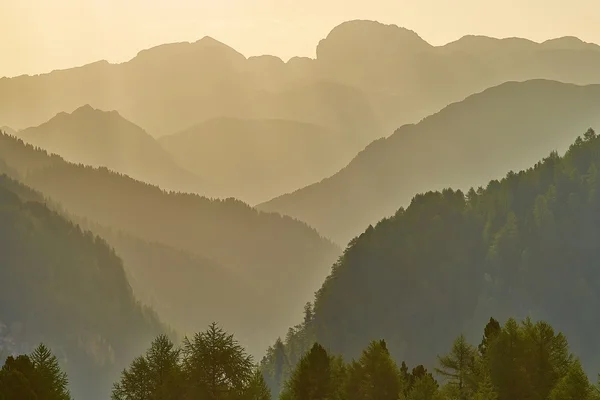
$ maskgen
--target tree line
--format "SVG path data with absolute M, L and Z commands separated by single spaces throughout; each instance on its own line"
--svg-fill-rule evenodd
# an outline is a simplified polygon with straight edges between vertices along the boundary
M 182 400 L 195 399 L 218 400 L 427 400 L 508 400 L 523 399 L 558 400 L 600 400 L 600 386 L 591 383 L 577 358 L 570 351 L 566 337 L 544 321 L 533 322 L 529 317 L 519 322 L 510 317 L 503 325 L 491 317 L 484 329 L 481 341 L 475 345 L 468 342 L 463 335 L 457 336 L 448 352 L 438 356 L 436 364 L 431 371 L 421 364 L 411 368 L 403 361 L 399 366 L 392 357 L 385 340 L 373 340 L 362 352 L 359 358 L 347 362 L 342 356 L 333 354 L 316 341 L 290 371 L 279 393 L 273 393 L 267 384 L 269 372 L 261 369 L 234 337 L 214 323 L 205 331 L 184 339 L 180 346 L 176 346 L 167 335 L 159 335 L 145 352 L 134 360 L 113 386 L 111 400 Z M 60 369 L 57 358 L 42 343 L 31 355 L 9 356 L 0 371 L 0 400 L 70 400 L 67 375 Z M 284 368 L 289 366 L 288 360 L 284 359 Z

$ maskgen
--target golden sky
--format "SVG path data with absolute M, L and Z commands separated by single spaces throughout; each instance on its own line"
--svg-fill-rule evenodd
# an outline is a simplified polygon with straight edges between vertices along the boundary
M 233 47 L 245 55 L 274 54 L 286 60 L 295 55 L 314 57 L 316 44 L 338 23 L 352 19 L 372 19 L 412 29 L 431 44 L 443 44 L 467 34 L 479 34 L 497 37 L 519 36 L 539 41 L 560 36 L 577 36 L 586 41 L 600 43 L 600 0 L 291 0 L 0 0 L 0 77 L 43 72 L 80 65 L 102 59 L 117 63 L 132 58 L 139 50 L 167 42 L 194 41 L 206 35 L 211 36 Z

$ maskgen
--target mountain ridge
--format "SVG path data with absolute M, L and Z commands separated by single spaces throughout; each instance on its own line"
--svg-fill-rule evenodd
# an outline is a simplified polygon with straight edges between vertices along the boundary
M 441 111 L 413 124 L 404 125 L 389 137 L 372 143 L 336 174 L 309 186 L 259 205 L 259 209 L 278 212 L 298 218 L 317 228 L 321 233 L 339 243 L 345 243 L 360 232 L 362 228 L 392 214 L 396 208 L 406 204 L 414 194 L 430 190 L 440 190 L 449 185 L 458 189 L 479 185 L 502 174 L 504 170 L 525 167 L 527 163 L 553 150 L 564 150 L 572 140 L 566 133 L 579 131 L 600 121 L 600 85 L 577 85 L 545 80 L 534 80 L 523 82 L 508 82 L 468 97 L 463 101 L 452 103 Z M 511 160 L 502 159 L 503 152 L 510 152 Z M 490 147 L 503 150 L 499 152 L 492 151 Z
M 142 128 L 122 117 L 117 110 L 103 111 L 86 104 L 69 113 L 62 111 L 41 125 L 24 129 L 15 133 L 19 137 L 30 143 L 57 154 L 74 163 L 80 163 L 97 167 L 105 167 L 147 182 L 158 185 L 165 189 L 201 193 L 208 190 L 202 187 L 201 180 L 190 172 L 180 167 L 155 139 L 146 133 Z

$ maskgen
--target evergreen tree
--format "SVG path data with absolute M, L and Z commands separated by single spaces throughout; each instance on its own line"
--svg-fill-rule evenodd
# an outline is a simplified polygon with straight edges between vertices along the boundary
M 593 400 L 594 393 L 586 374 L 583 370 L 579 361 L 575 360 L 571 365 L 567 373 L 557 384 L 552 390 L 549 397 L 549 400 Z
M 31 353 L 30 358 L 36 370 L 36 379 L 35 386 L 38 397 L 47 400 L 70 400 L 70 395 L 68 388 L 68 381 L 67 374 L 61 370 L 56 357 L 44 344 L 41 344 Z
M 488 346 L 489 348 L 490 343 L 493 339 L 497 337 L 501 330 L 501 327 L 499 322 L 493 318 L 491 318 L 487 324 L 484 329 L 484 334 L 481 342 L 478 347 L 479 351 L 482 356 L 485 356 Z
M 346 391 L 346 398 L 360 400 L 396 400 L 401 392 L 401 380 L 400 373 L 395 363 L 391 357 L 385 341 L 381 340 L 371 342 L 360 358 L 358 362 L 352 364 L 349 373 L 349 385 Z
M 238 343 L 233 336 L 228 334 L 214 323 L 204 332 L 195 334 L 191 340 L 186 337 L 183 344 L 183 366 L 186 382 L 186 395 L 191 398 L 200 398 L 208 400 L 217 400 L 237 398 L 241 397 L 245 391 L 254 374 L 252 359 Z
M 113 387 L 111 397 L 112 400 L 139 400 L 152 398 L 152 386 L 150 380 L 150 368 L 147 359 L 142 356 L 135 358 L 130 367 L 122 372 L 120 381 L 114 384 Z
M 332 384 L 332 372 L 331 359 L 326 350 L 316 342 L 308 353 L 302 357 L 295 370 L 286 385 L 282 398 L 293 400 L 328 400 L 334 391 Z
M 180 362 L 180 352 L 166 335 L 158 335 L 144 355 L 135 359 L 128 370 L 123 371 L 120 381 L 113 386 L 112 400 L 133 400 L 143 398 L 149 398 L 157 400 L 179 400 L 182 394 L 182 376 Z
M 16 357 L 8 356 L 0 372 L 0 398 L 7 400 L 11 400 L 15 399 L 22 400 L 40 400 L 37 395 L 35 389 L 36 372 L 33 364 L 28 356 L 23 355 Z
M 244 394 L 243 400 L 271 400 L 271 392 L 264 379 L 262 371 L 258 368 L 256 368 L 252 377 L 248 384 Z
M 529 377 L 529 384 L 536 397 L 542 399 L 546 399 L 557 382 L 568 373 L 571 359 L 566 338 L 561 334 L 556 334 L 551 326 L 545 322 L 541 321 L 534 324 L 528 317 L 522 324 L 523 335 L 525 346 L 523 357 L 525 358 L 524 366 Z
M 415 379 L 411 389 L 407 397 L 407 400 L 435 400 L 439 399 L 439 387 L 437 383 L 433 377 L 429 374 L 425 374 Z
M 523 361 L 525 350 L 523 335 L 516 321 L 511 318 L 505 324 L 497 338 L 489 348 L 488 355 L 490 371 L 494 385 L 497 388 L 499 400 L 511 400 L 525 398 L 531 395 L 531 390 Z
M 474 396 L 474 400 L 498 400 L 498 395 L 495 390 L 491 377 L 486 368 L 479 383 L 478 388 Z
M 464 400 L 468 399 L 473 392 L 476 380 L 474 375 L 476 351 L 466 340 L 464 335 L 460 335 L 454 342 L 450 353 L 444 356 L 439 356 L 438 360 L 440 367 L 435 369 L 437 373 L 448 379 L 450 385 L 456 385 L 459 399 Z

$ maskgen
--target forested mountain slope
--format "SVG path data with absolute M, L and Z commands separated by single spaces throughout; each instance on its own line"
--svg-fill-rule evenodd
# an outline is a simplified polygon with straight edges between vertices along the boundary
M 49 344 L 59 357 L 70 377 L 72 393 L 75 398 L 99 400 L 107 398 L 111 382 L 117 377 L 121 369 L 158 334 L 166 331 L 153 312 L 138 304 L 126 278 L 122 262 L 104 240 L 80 228 L 45 206 L 37 193 L 4 175 L 0 175 L 0 289 L 0 340 L 3 352 L 16 353 L 31 350 L 41 342 Z
M 194 261 L 180 264 L 177 268 L 193 268 L 200 264 L 209 272 L 218 264 L 222 272 L 202 277 L 210 281 L 215 278 L 213 289 L 222 291 L 223 300 L 212 300 L 235 305 L 230 318 L 237 317 L 237 324 L 245 324 L 244 332 L 236 332 L 253 353 L 261 351 L 271 339 L 283 331 L 293 320 L 294 311 L 299 312 L 330 270 L 330 266 L 340 253 L 339 248 L 323 238 L 313 229 L 303 223 L 275 214 L 260 212 L 237 200 L 211 200 L 196 195 L 164 192 L 158 188 L 112 172 L 104 168 L 97 169 L 68 163 L 57 156 L 48 156 L 46 152 L 32 147 L 15 138 L 4 135 L 0 137 L 0 156 L 10 168 L 21 175 L 26 183 L 61 205 L 69 213 L 150 243 L 156 242 L 164 244 L 168 248 L 162 257 L 164 261 L 172 251 L 181 250 L 199 257 Z M 127 252 L 121 249 L 134 268 L 142 268 L 147 254 L 147 245 L 136 246 L 131 241 Z M 173 303 L 182 310 L 186 310 L 190 323 L 206 324 L 206 315 L 197 312 L 186 303 Z M 236 276 L 236 282 L 222 286 L 216 285 L 229 275 Z M 162 285 L 163 294 L 172 297 L 175 293 Z M 173 267 L 166 262 L 162 267 L 167 275 Z M 208 310 L 209 303 L 195 305 Z M 161 281 L 153 283 L 154 287 L 160 287 Z M 238 282 L 246 289 L 240 292 Z M 171 321 L 168 315 L 163 315 L 165 321 Z M 204 297 L 200 295 L 194 299 L 198 301 Z M 116 240 L 114 246 L 119 247 L 120 242 Z M 196 271 L 189 271 L 199 278 Z M 156 274 L 156 279 L 165 279 Z M 240 315 L 239 310 L 248 311 Z
M 597 261 L 597 244 L 600 239 L 600 138 L 590 129 L 577 139 L 562 158 L 555 151 L 531 168 L 517 173 L 511 172 L 503 179 L 490 181 L 486 188 L 472 189 L 465 193 L 449 189 L 417 195 L 406 209 L 400 208 L 395 215 L 367 228 L 360 236 L 352 240 L 317 294 L 313 310 L 307 309 L 303 324 L 290 332 L 285 344 L 280 342 L 270 350 L 271 360 L 292 355 L 298 360 L 298 349 L 306 349 L 313 339 L 335 353 L 354 358 L 374 338 L 385 339 L 394 358 L 412 365 L 423 363 L 429 367 L 450 343 L 448 338 L 463 333 L 473 342 L 481 339 L 480 327 L 492 316 L 502 322 L 511 316 L 543 319 L 570 338 L 573 351 L 580 355 L 584 366 L 595 373 L 600 366 L 597 356 L 599 350 L 595 333 L 600 325 L 600 318 L 596 311 L 600 305 L 600 272 Z
M 40 126 L 30 127 L 15 134 L 27 142 L 45 149 L 49 152 L 58 154 L 73 163 L 80 163 L 97 167 L 102 166 L 140 180 L 157 185 L 164 189 L 194 192 L 203 194 L 209 191 L 197 176 L 180 167 L 173 159 L 156 141 L 141 128 L 121 117 L 116 111 L 108 112 L 97 110 L 86 104 L 69 114 L 62 112 Z
M 505 171 L 522 169 L 554 150 L 565 151 L 577 134 L 591 126 L 600 126 L 600 85 L 579 86 L 544 80 L 534 80 L 525 82 L 510 82 L 489 89 L 453 104 L 415 124 L 402 126 L 390 137 L 373 142 L 338 173 L 317 183 L 259 205 L 259 209 L 278 212 L 298 218 L 314 227 L 322 234 L 340 243 L 345 243 L 362 231 L 364 227 L 392 214 L 400 206 L 406 206 L 414 194 L 449 187 L 465 190 L 504 175 Z

